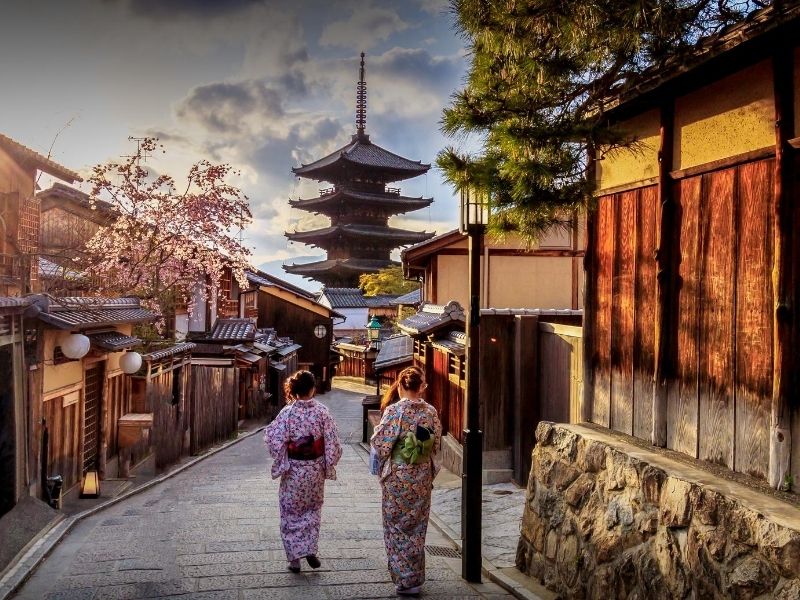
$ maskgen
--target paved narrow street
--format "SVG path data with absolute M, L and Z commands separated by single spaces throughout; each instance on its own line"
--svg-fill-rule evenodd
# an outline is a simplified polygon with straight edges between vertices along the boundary
M 377 598 L 396 597 L 387 571 L 380 516 L 380 490 L 376 479 L 367 473 L 365 452 L 356 446 L 360 436 L 360 394 L 339 388 L 321 397 L 336 416 L 344 443 L 344 453 L 335 482 L 327 482 L 320 547 L 322 570 L 288 573 L 279 533 L 278 485 L 268 477 L 269 463 L 265 456 L 261 434 L 254 435 L 164 482 L 80 522 L 33 575 L 16 597 L 20 599 L 113 599 L 165 597 L 207 599 L 270 599 Z M 429 554 L 424 597 L 453 598 L 510 598 L 494 583 L 471 587 L 459 578 L 457 560 Z M 431 525 L 427 544 L 444 547 L 449 544 Z

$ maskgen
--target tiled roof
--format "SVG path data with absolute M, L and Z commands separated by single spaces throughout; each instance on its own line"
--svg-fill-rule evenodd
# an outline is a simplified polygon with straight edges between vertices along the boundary
M 416 305 L 421 302 L 421 287 L 408 293 L 395 298 L 395 299 L 390 302 L 394 306 L 407 306 Z
M 179 343 L 167 348 L 143 355 L 143 359 L 151 361 L 157 361 L 167 357 L 193 350 L 196 348 L 196 344 L 189 342 L 182 342 L 184 343 Z
M 366 206 L 372 206 L 389 211 L 393 214 L 401 214 L 428 206 L 433 202 L 433 198 L 410 197 L 389 193 L 373 193 L 337 188 L 336 190 L 323 194 L 317 198 L 290 200 L 289 204 L 293 207 L 303 210 L 325 213 L 326 209 L 338 212 L 344 206 L 353 205 Z
M 15 157 L 22 162 L 32 163 L 40 170 L 60 179 L 70 182 L 78 181 L 82 180 L 78 174 L 66 168 L 52 160 L 10 138 L 0 133 L 0 146 Z
M 375 296 L 365 296 L 364 299 L 366 303 L 368 308 L 390 308 L 397 305 L 393 304 L 397 297 L 396 295 L 379 295 Z
M 53 197 L 55 199 L 61 200 L 65 199 L 70 200 L 86 209 L 97 211 L 99 216 L 106 216 L 112 213 L 113 209 L 113 205 L 100 199 L 94 199 L 89 195 L 76 188 L 57 182 L 50 187 L 37 193 L 37 197 L 43 200 Z
M 19 309 L 27 307 L 33 300 L 29 297 L 0 297 L 0 310 L 5 309 Z
M 247 278 L 251 283 L 268 287 L 276 287 L 314 301 L 316 296 L 311 292 L 287 282 L 275 276 L 262 272 L 246 271 Z
M 205 339 L 211 341 L 219 341 L 223 342 L 232 341 L 251 341 L 255 339 L 256 333 L 256 327 L 254 323 L 251 319 L 237 318 L 228 318 L 226 319 L 217 319 L 210 333 Z
M 380 350 L 375 360 L 374 367 L 377 369 L 383 369 L 401 364 L 412 360 L 413 352 L 413 338 L 404 334 L 399 334 L 390 337 L 382 341 Z
M 465 311 L 457 301 L 452 301 L 445 305 L 436 305 L 423 303 L 418 312 L 398 323 L 399 328 L 404 332 L 413 335 L 421 335 L 433 332 L 440 329 L 457 324 L 462 326 L 465 321 Z
M 301 275 L 330 272 L 359 273 L 374 272 L 387 267 L 399 265 L 398 263 L 390 260 L 380 260 L 353 258 L 346 259 L 332 259 L 302 264 L 283 265 L 283 267 L 287 272 Z
M 288 239 L 299 242 L 312 241 L 316 239 L 345 237 L 358 238 L 376 238 L 383 244 L 387 245 L 391 243 L 400 244 L 408 244 L 420 242 L 429 239 L 435 235 L 433 233 L 399 229 L 386 226 L 353 224 L 331 226 L 315 230 L 290 232 L 285 234 Z
M 395 181 L 404 178 L 413 177 L 424 173 L 429 169 L 430 165 L 404 158 L 370 142 L 368 136 L 354 136 L 353 140 L 347 145 L 312 163 L 291 169 L 295 174 L 322 179 L 325 171 L 335 170 L 337 166 L 350 164 L 373 169 L 395 171 L 397 179 L 391 179 Z
M 67 268 L 40 256 L 38 260 L 40 276 L 47 278 L 61 278 L 69 280 L 77 280 L 85 278 L 84 273 Z
M 456 331 L 451 331 L 446 337 L 437 339 L 432 342 L 432 346 L 446 351 L 455 355 L 462 356 L 465 354 L 466 332 Z
M 88 334 L 92 344 L 102 349 L 114 351 L 120 350 L 137 346 L 143 343 L 141 339 L 114 331 L 106 332 Z
M 362 291 L 360 288 L 334 288 L 324 287 L 321 292 L 321 299 L 323 298 L 329 303 L 332 308 L 366 308 L 367 304 Z
M 143 322 L 156 320 L 158 316 L 152 312 L 142 309 L 138 298 L 93 298 L 66 297 L 50 299 L 49 307 L 39 315 L 40 320 L 50 325 L 63 329 L 78 329 L 114 325 L 114 324 Z

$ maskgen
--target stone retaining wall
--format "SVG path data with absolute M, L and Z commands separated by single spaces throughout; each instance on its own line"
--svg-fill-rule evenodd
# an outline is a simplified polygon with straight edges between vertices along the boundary
M 702 598 L 800 598 L 800 509 L 755 491 L 744 503 L 732 488 L 739 484 L 720 480 L 722 485 L 698 483 L 698 479 L 684 473 L 693 470 L 659 455 L 624 444 L 584 426 L 544 423 L 539 424 L 517 557 L 517 568 L 567 598 L 632 598 L 643 599 Z

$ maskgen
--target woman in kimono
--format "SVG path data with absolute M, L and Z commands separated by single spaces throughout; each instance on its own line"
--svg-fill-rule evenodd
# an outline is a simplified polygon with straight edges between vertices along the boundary
M 285 387 L 287 404 L 265 431 L 265 442 L 274 461 L 271 469 L 272 479 L 281 478 L 279 491 L 281 526 L 281 534 L 290 570 L 296 573 L 301 570 L 300 559 L 305 558 L 309 565 L 315 569 L 321 566 L 317 553 L 325 479 L 336 479 L 335 467 L 342 454 L 337 425 L 326 407 L 314 399 L 315 387 L 315 376 L 307 371 L 299 371 L 286 380 Z
M 431 492 L 438 467 L 434 461 L 440 449 L 441 425 L 436 409 L 421 397 L 427 386 L 422 370 L 410 366 L 402 371 L 382 402 L 382 418 L 371 440 L 371 444 L 382 463 L 380 474 L 382 486 L 382 506 L 384 537 L 390 573 L 399 595 L 417 595 L 425 579 L 425 557 L 424 548 L 431 502 Z

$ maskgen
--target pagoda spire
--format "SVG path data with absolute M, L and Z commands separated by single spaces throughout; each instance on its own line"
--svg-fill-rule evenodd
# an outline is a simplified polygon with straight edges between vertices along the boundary
M 357 87 L 356 114 L 357 138 L 365 138 L 367 102 L 367 91 L 365 77 L 365 53 L 361 51 L 360 58 L 361 56 L 359 75 L 359 81 Z

